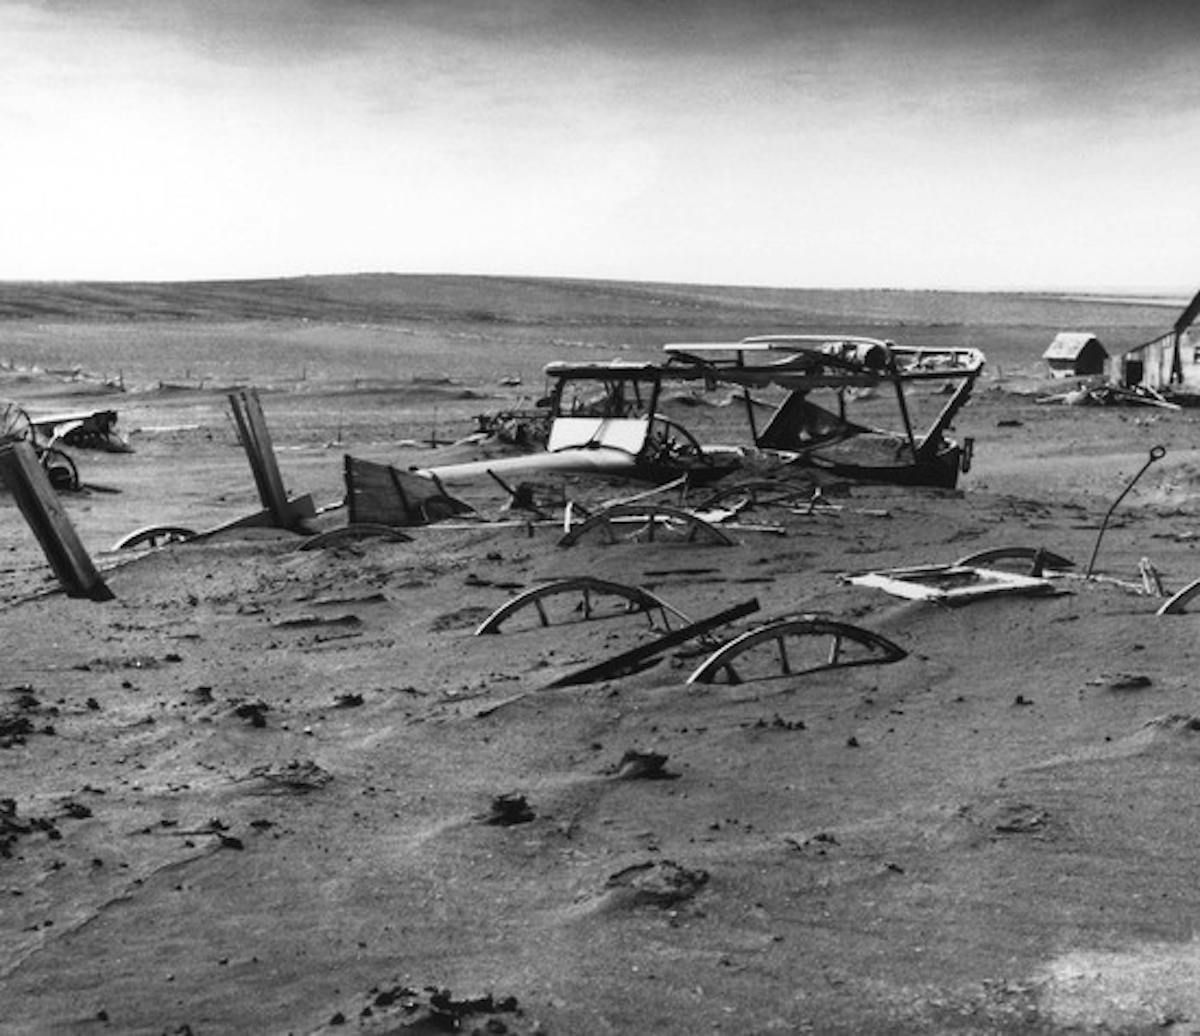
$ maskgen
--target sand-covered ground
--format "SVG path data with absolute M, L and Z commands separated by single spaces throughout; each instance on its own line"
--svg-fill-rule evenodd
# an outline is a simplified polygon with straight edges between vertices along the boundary
M 1172 311 L 1102 301 L 948 297 L 940 321 L 924 296 L 846 293 L 837 325 L 917 344 L 956 337 L 989 353 L 990 370 L 954 430 L 977 441 L 973 466 L 955 492 L 858 485 L 827 487 L 828 509 L 806 514 L 765 500 L 742 511 L 730 545 L 636 539 L 557 546 L 561 528 L 515 523 L 493 484 L 464 493 L 494 523 L 414 530 L 411 542 L 370 541 L 306 552 L 294 534 L 264 531 L 126 555 L 109 550 L 123 534 L 152 523 L 208 528 L 258 509 L 254 483 L 227 411 L 225 388 L 258 383 L 287 486 L 325 506 L 341 500 L 343 453 L 409 467 L 447 455 L 418 441 L 467 434 L 473 414 L 526 403 L 541 393 L 540 364 L 556 358 L 652 357 L 661 341 L 831 327 L 830 298 L 758 296 L 611 289 L 603 311 L 541 285 L 535 313 L 506 314 L 503 283 L 386 309 L 381 288 L 360 285 L 323 321 L 320 298 L 277 314 L 238 310 L 186 311 L 86 315 L 111 297 L 38 298 L 45 320 L 18 311 L 0 325 L 0 392 L 36 412 L 115 407 L 135 453 L 72 451 L 88 489 L 63 501 L 116 598 L 103 605 L 53 594 L 46 562 L 11 499 L 0 494 L 0 801 L 0 1032 L 642 1033 L 1200 1031 L 1200 832 L 1194 814 L 1200 750 L 1197 615 L 1155 616 L 1163 599 L 1141 591 L 1140 559 L 1149 558 L 1169 593 L 1198 577 L 1200 410 L 1042 405 L 1040 351 L 1058 329 L 1100 329 L 1127 347 L 1173 319 Z M 514 617 L 496 637 L 472 634 L 493 608 L 549 578 L 586 575 L 647 588 L 694 621 L 753 599 L 759 611 L 720 631 L 723 637 L 782 614 L 817 613 L 882 634 L 908 652 L 903 661 L 733 684 L 687 685 L 698 649 L 684 644 L 636 674 L 554 689 L 554 680 L 659 636 L 644 615 Z M 1102 516 L 1157 444 L 1167 449 L 1116 511 L 1095 562 L 1099 580 L 1055 579 L 1052 595 L 996 597 L 955 608 L 907 601 L 843 581 L 841 573 L 954 560 L 993 546 L 1042 546 L 1087 567 Z M 573 477 L 553 489 L 589 506 L 642 488 Z M 674 417 L 722 432 L 725 407 L 675 404 Z M 370 287 L 371 319 L 352 320 Z

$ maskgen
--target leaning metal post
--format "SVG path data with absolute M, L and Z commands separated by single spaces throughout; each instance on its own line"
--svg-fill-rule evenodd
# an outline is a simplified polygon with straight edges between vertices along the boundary
M 1102 522 L 1085 574 L 1085 579 L 1090 579 L 1101 542 L 1109 521 L 1115 509 L 1130 491 L 1141 476 L 1151 465 L 1165 456 L 1167 450 L 1161 445 L 1157 445 L 1151 448 L 1147 461 L 1130 480 L 1125 488 L 1109 508 Z

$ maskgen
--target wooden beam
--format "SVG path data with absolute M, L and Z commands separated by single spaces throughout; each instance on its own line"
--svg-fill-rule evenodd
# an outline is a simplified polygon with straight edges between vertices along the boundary
M 553 688 L 579 685 L 619 676 L 628 672 L 640 663 L 711 630 L 757 611 L 760 606 L 758 600 L 752 599 L 684 627 L 674 630 L 651 642 L 584 669 L 565 675 L 545 686 Z
M 97 602 L 111 600 L 115 596 L 102 579 L 78 537 L 46 473 L 39 463 L 33 448 L 29 443 L 23 441 L 0 446 L 0 477 L 8 488 L 38 540 L 63 589 L 69 597 L 90 599 Z
M 246 452 L 264 511 L 271 516 L 271 524 L 295 531 L 303 531 L 303 514 L 296 508 L 296 501 L 288 499 L 257 390 L 252 388 L 231 393 L 228 397 L 242 444 Z
M 1180 314 L 1173 327 L 1177 339 L 1187 331 L 1200 313 L 1200 292 L 1197 292 L 1191 301 Z
M 290 509 L 258 394 L 254 388 L 230 393 L 228 397 L 241 440 L 249 461 L 264 510 L 268 511 L 278 526 L 289 527 Z

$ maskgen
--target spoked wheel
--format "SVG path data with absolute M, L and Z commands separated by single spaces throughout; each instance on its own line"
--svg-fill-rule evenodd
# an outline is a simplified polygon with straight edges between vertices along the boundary
M 52 486 L 57 490 L 75 491 L 80 488 L 80 482 L 77 467 L 70 456 L 56 447 L 49 447 L 39 451 L 39 460 Z
M 39 445 L 35 429 L 27 411 L 14 401 L 0 399 L 0 443 L 28 442 L 34 451 L 53 488 L 60 491 L 77 491 L 80 487 L 78 471 L 72 457 L 57 447 Z
M 379 523 L 355 523 L 320 533 L 306 540 L 297 548 L 301 551 L 310 551 L 339 546 L 370 539 L 376 539 L 392 542 L 411 542 L 411 536 L 397 528 Z
M 196 537 L 197 533 L 190 529 L 178 526 L 160 525 L 142 528 L 130 534 L 114 545 L 113 550 L 125 550 L 140 547 L 157 547 L 172 543 L 185 542 Z
M 6 442 L 25 441 L 34 442 L 34 431 L 28 413 L 16 402 L 9 400 L 0 400 L 0 443 Z
M 526 591 L 494 611 L 475 631 L 475 636 L 499 633 L 502 624 L 522 610 L 532 609 L 541 628 L 570 622 L 612 618 L 621 615 L 646 614 L 653 626 L 656 614 L 663 629 L 671 631 L 669 616 L 673 616 L 685 626 L 692 621 L 684 614 L 652 593 L 639 587 L 585 576 L 564 578 Z M 551 598 L 568 598 L 567 606 L 556 609 L 549 603 Z
M 646 443 L 647 450 L 651 457 L 659 462 L 672 461 L 683 461 L 691 463 L 700 463 L 709 461 L 701 444 L 687 428 L 672 419 L 661 414 L 653 414 Z
M 1043 548 L 1017 546 L 1015 547 L 1004 547 L 981 551 L 967 556 L 956 562 L 958 567 L 975 567 L 980 566 L 1005 570 L 1040 576 L 1045 569 L 1063 571 L 1074 567 L 1073 561 Z
M 687 680 L 689 684 L 723 682 L 737 684 L 749 680 L 796 676 L 837 668 L 894 663 L 907 657 L 907 651 L 881 635 L 858 626 L 814 616 L 801 616 L 778 620 L 745 632 L 712 654 Z

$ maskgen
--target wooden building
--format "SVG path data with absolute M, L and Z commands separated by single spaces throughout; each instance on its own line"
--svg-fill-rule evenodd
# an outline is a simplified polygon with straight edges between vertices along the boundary
M 1109 356 L 1108 352 L 1096 336 L 1089 332 L 1061 332 L 1054 339 L 1043 355 L 1050 369 L 1051 376 L 1061 378 L 1104 374 Z
M 1188 331 L 1200 311 L 1200 293 L 1199 291 L 1181 313 L 1171 330 L 1122 354 L 1119 358 L 1119 371 L 1113 373 L 1121 383 L 1130 387 L 1142 385 L 1158 390 L 1175 386 L 1194 391 L 1200 390 L 1200 345 L 1193 345 Z

